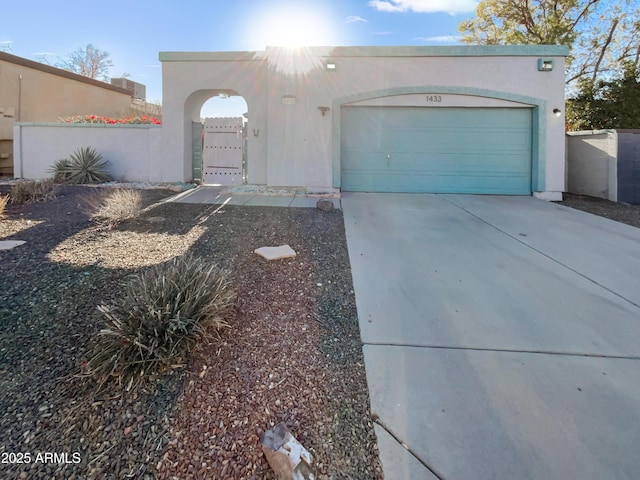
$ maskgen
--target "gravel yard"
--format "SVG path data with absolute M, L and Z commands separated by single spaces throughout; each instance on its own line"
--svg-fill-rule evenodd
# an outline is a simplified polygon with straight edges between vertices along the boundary
M 341 211 L 325 213 L 315 209 L 195 205 L 157 202 L 174 193 L 167 190 L 143 190 L 144 205 L 154 205 L 139 217 L 111 229 L 94 225 L 89 219 L 83 200 L 96 190 L 88 187 L 63 187 L 55 200 L 25 205 L 9 205 L 4 220 L 0 220 L 0 240 L 24 240 L 28 243 L 0 253 L 0 479 L 151 479 L 274 478 L 258 444 L 263 431 L 282 421 L 313 455 L 319 479 L 382 479 L 371 414 Z M 118 298 L 129 275 L 189 252 L 229 270 L 238 296 L 227 328 L 216 343 L 199 345 L 193 355 L 171 373 L 156 379 L 152 387 L 137 393 L 123 393 L 113 388 L 98 392 L 91 380 L 80 376 L 104 321 L 96 307 Z M 615 203 L 589 197 L 565 194 L 562 204 L 640 227 L 640 207 Z M 288 244 L 299 254 L 295 258 L 269 262 L 252 253 L 256 247 Z M 0 186 L 0 193 L 8 193 L 8 185 Z
M 640 205 L 631 205 L 622 203 L 612 202 L 604 199 L 581 195 L 565 193 L 563 200 L 560 204 L 614 220 L 623 223 L 640 228 Z
M 281 420 L 314 456 L 317 478 L 382 478 L 369 402 L 341 211 L 326 213 L 314 209 L 196 205 L 170 203 L 158 204 L 138 217 L 111 230 L 91 224 L 82 206 L 84 197 L 94 190 L 87 187 L 63 187 L 55 200 L 26 205 L 9 205 L 6 219 L 0 221 L 0 239 L 25 240 L 27 244 L 0 253 L 0 477 L 37 479 L 146 478 L 151 479 L 274 478 L 259 446 L 260 435 Z M 89 379 L 79 377 L 104 320 L 95 307 L 117 299 L 129 274 L 190 251 L 229 270 L 238 296 L 231 319 L 219 342 L 200 346 L 183 367 L 157 379 L 153 388 L 134 394 L 108 389 L 98 393 Z M 252 252 L 257 247 L 287 243 L 299 254 L 295 258 L 268 262 Z M 150 205 L 174 192 L 144 189 L 145 204 Z

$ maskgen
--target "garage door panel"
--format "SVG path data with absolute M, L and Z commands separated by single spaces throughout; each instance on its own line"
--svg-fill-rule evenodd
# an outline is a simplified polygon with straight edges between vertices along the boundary
M 343 107 L 341 148 L 342 164 L 342 189 L 348 191 L 394 191 L 448 193 L 482 193 L 531 194 L 531 111 L 527 109 L 495 109 L 372 107 Z
M 353 154 L 348 167 L 343 168 L 343 173 L 349 172 L 362 174 L 377 171 L 381 173 L 390 175 L 402 173 L 428 174 L 430 172 L 449 172 L 453 174 L 462 174 L 487 175 L 496 174 L 496 170 L 500 170 L 500 174 L 505 173 L 522 175 L 528 179 L 529 174 L 523 174 L 519 166 L 520 154 L 505 153 L 480 156 L 476 153 L 459 154 L 443 153 L 435 155 L 432 151 L 427 159 L 414 152 L 395 152 L 390 160 L 383 154 L 375 152 L 358 152 Z
M 396 128 L 387 130 L 384 139 L 377 136 L 370 130 L 346 130 L 346 136 L 342 143 L 342 151 L 364 152 L 389 151 L 413 151 L 425 153 L 434 152 L 471 151 L 496 151 L 496 145 L 500 145 L 500 151 L 508 150 L 530 152 L 530 146 L 531 130 L 517 129 L 513 128 L 507 130 L 491 129 L 478 129 L 477 131 L 465 130 L 463 139 L 461 139 L 461 129 L 434 129 L 430 130 L 422 129 L 400 130 Z
M 495 134 L 469 135 L 462 142 L 460 138 L 460 132 L 449 134 L 439 134 L 432 132 L 424 133 L 390 132 L 394 140 L 374 141 L 367 141 L 364 134 L 356 139 L 351 138 L 344 141 L 342 151 L 356 154 L 365 152 L 371 154 L 378 152 L 382 154 L 392 153 L 413 152 L 425 155 L 431 153 L 435 154 L 474 153 L 487 153 L 516 152 L 527 156 L 530 152 L 530 148 L 525 147 L 530 143 L 531 132 L 511 132 L 509 138 L 505 138 L 505 132 L 496 132 Z M 499 144 L 499 151 L 495 148 Z M 420 139 L 415 138 L 420 135 Z
M 381 171 L 368 174 L 365 181 L 356 173 L 346 173 L 343 178 L 346 181 L 350 181 L 349 176 L 354 175 L 358 178 L 350 179 L 359 186 L 349 191 L 405 192 L 414 193 L 424 192 L 424 184 L 430 184 L 429 193 L 452 193 L 450 192 L 473 194 L 481 193 L 486 194 L 521 195 L 523 190 L 528 188 L 530 180 L 519 175 L 512 175 L 506 174 L 498 175 L 483 172 L 478 175 L 467 175 L 463 176 L 451 173 L 433 172 L 413 174 L 408 178 L 403 174 L 388 174 Z
M 512 148 L 520 150 L 529 151 L 531 131 L 527 129 L 513 127 L 507 128 L 477 128 L 473 129 L 451 128 L 435 128 L 431 129 L 421 128 L 401 129 L 397 127 L 386 129 L 384 137 L 379 137 L 374 134 L 372 139 L 372 131 L 365 129 L 346 129 L 347 135 L 343 143 L 344 148 L 348 150 L 366 150 L 373 151 L 381 149 L 396 150 L 436 151 L 445 149 L 450 152 L 452 147 L 462 150 L 471 150 L 475 148 L 482 148 L 495 150 L 495 146 L 499 145 L 500 150 Z
M 525 120 L 530 117 L 530 109 L 524 108 L 438 108 L 404 107 L 343 107 L 342 112 L 342 118 L 348 123 L 342 126 L 349 128 L 364 124 L 369 125 L 377 125 L 381 127 L 390 127 L 397 126 L 405 128 L 425 127 L 429 129 L 438 128 L 470 128 L 487 126 L 500 129 L 514 127 L 514 119 Z M 443 125 L 447 118 L 455 118 L 455 124 Z

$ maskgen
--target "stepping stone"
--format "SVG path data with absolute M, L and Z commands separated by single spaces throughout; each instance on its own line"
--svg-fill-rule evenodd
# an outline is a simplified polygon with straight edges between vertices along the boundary
M 2 240 L 4 241 L 0 241 L 0 250 L 10 250 L 18 246 L 22 245 L 26 243 L 26 241 L 14 240 Z
M 276 247 L 261 247 L 253 251 L 257 254 L 268 260 L 274 260 L 287 258 L 291 258 L 296 256 L 296 252 L 288 245 L 284 245 Z

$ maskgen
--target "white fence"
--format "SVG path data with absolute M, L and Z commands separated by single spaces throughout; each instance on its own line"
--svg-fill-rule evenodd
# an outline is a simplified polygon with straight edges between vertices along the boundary
M 50 169 L 57 160 L 66 158 L 80 147 L 92 146 L 109 162 L 108 171 L 117 180 L 149 182 L 173 182 L 182 180 L 182 165 L 167 165 L 162 152 L 162 126 L 140 124 L 128 125 L 79 124 L 57 123 L 25 123 L 14 124 L 14 176 L 19 178 L 40 179 L 51 177 Z
M 567 192 L 581 194 L 634 204 L 640 204 L 640 130 L 597 130 L 591 131 L 569 132 L 567 136 Z

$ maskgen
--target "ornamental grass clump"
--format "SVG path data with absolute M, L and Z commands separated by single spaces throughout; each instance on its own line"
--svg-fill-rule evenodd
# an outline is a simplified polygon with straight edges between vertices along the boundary
M 121 387 L 128 391 L 138 387 L 161 374 L 183 365 L 190 350 L 196 341 L 209 341 L 218 337 L 218 330 L 229 325 L 224 320 L 235 299 L 235 293 L 229 284 L 228 273 L 192 255 L 188 254 L 134 276 L 126 286 L 124 293 L 114 305 L 97 307 L 106 319 L 106 326 L 100 332 L 94 355 L 86 364 L 86 374 L 94 378 L 101 387 L 112 378 Z
M 31 180 L 19 181 L 12 186 L 9 196 L 12 203 L 33 203 L 56 198 L 57 188 L 53 181 L 49 179 L 36 181 Z
M 139 190 L 127 189 L 115 189 L 108 192 L 89 197 L 87 201 L 90 210 L 89 213 L 92 219 L 100 224 L 107 225 L 112 228 L 119 223 L 137 216 L 143 208 L 142 194 Z
M 54 176 L 54 181 L 59 183 L 74 184 L 95 184 L 107 182 L 113 180 L 107 171 L 108 161 L 102 159 L 102 155 L 97 152 L 94 147 L 81 147 L 69 156 L 69 158 L 59 160 L 52 166 L 51 171 Z
M 9 196 L 4 196 L 0 195 L 0 219 L 2 219 L 4 218 L 4 214 L 5 208 L 8 202 L 9 198 Z

